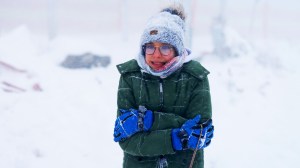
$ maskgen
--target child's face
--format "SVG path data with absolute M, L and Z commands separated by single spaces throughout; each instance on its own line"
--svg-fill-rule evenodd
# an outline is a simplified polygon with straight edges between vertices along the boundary
M 146 62 L 151 68 L 155 70 L 159 70 L 163 68 L 163 66 L 173 59 L 175 56 L 175 50 L 171 45 L 163 43 L 158 42 L 154 42 L 145 45 L 145 58 Z

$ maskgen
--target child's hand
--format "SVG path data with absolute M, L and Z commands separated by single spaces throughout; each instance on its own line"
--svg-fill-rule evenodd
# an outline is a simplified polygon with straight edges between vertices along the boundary
M 124 140 L 128 138 L 134 134 L 141 131 L 149 131 L 153 123 L 153 112 L 141 106 L 140 110 L 132 109 L 126 110 L 122 109 L 120 110 L 121 114 L 116 120 L 115 124 L 114 133 L 114 141 L 117 142 Z
M 206 147 L 210 144 L 211 140 L 213 137 L 214 127 L 212 124 L 212 119 L 208 120 L 204 123 L 200 123 L 201 116 L 197 115 L 196 117 L 187 121 L 183 124 L 181 128 L 177 128 L 172 130 L 172 140 L 173 148 L 176 150 L 197 149 L 196 150 L 205 148 Z

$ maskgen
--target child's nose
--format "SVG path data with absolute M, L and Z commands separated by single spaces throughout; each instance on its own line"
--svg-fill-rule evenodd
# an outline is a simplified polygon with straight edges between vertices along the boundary
M 156 47 L 154 53 L 153 52 L 153 57 L 161 57 L 162 55 L 159 49 L 159 47 Z

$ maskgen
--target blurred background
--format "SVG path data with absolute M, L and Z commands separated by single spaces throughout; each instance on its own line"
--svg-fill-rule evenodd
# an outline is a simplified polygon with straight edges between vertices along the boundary
M 170 3 L 178 2 L 180 0 L 164 0 L 158 1 L 156 0 L 149 2 L 145 0 L 112 0 L 108 2 L 100 0 L 89 0 L 85 1 L 81 0 L 72 1 L 64 0 L 60 1 L 56 0 L 42 0 L 36 1 L 32 0 L 28 1 L 20 0 L 1 0 L 1 15 L 0 17 L 1 21 L 0 25 L 2 34 L 7 32 L 23 24 L 24 24 L 34 33 L 52 36 L 65 35 L 91 35 L 106 34 L 106 32 L 115 33 L 123 32 L 134 33 L 141 30 L 149 16 Z M 247 38 L 259 38 L 263 37 L 268 38 L 274 37 L 292 40 L 298 32 L 299 24 L 299 3 L 295 0 L 289 0 L 285 2 L 278 0 L 271 1 L 267 0 L 248 0 L 243 2 L 236 0 L 215 0 L 211 1 L 201 0 L 189 0 L 182 1 L 186 9 L 190 26 L 193 28 L 195 34 L 199 35 L 208 34 L 213 20 L 217 17 L 222 16 L 225 22 L 239 31 L 240 34 Z
M 205 168 L 265 168 L 300 167 L 297 161 L 300 152 L 298 124 L 299 112 L 298 104 L 300 91 L 299 67 L 300 43 L 300 2 L 295 0 L 243 0 L 113 0 L 0 0 L 0 167 L 7 168 L 71 168 L 122 167 L 122 151 L 118 144 L 113 142 L 113 130 L 116 113 L 117 90 L 119 75 L 115 67 L 116 65 L 136 57 L 139 49 L 139 39 L 148 18 L 170 5 L 180 3 L 184 6 L 187 16 L 186 47 L 192 49 L 192 57 L 199 62 L 210 71 L 209 79 L 213 106 L 213 119 L 216 130 L 214 139 L 210 147 L 205 149 Z

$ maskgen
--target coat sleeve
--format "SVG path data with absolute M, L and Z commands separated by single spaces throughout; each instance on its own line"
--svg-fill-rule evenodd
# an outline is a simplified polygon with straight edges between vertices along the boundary
M 186 120 L 186 119 L 178 115 L 160 112 L 154 112 L 154 120 L 152 128 L 149 132 L 141 132 L 134 135 L 128 139 L 124 141 L 119 143 L 124 152 L 137 156 L 153 156 L 169 154 L 174 154 L 175 152 L 172 146 L 171 134 L 172 128 L 176 128 L 181 126 Z M 125 76 L 121 75 L 119 83 L 118 94 L 118 110 L 117 115 L 120 115 L 119 109 L 128 109 L 133 108 L 137 109 L 138 105 L 135 103 L 135 99 L 133 94 L 133 90 L 132 86 Z M 155 143 L 157 145 L 151 145 Z
M 212 111 L 211 100 L 209 82 L 207 76 L 202 79 L 203 80 L 198 80 L 198 82 L 196 83 L 191 95 L 188 107 L 185 113 L 186 118 L 190 119 L 195 117 L 196 115 L 200 114 L 201 116 L 201 122 L 205 122 L 207 120 L 212 118 Z

